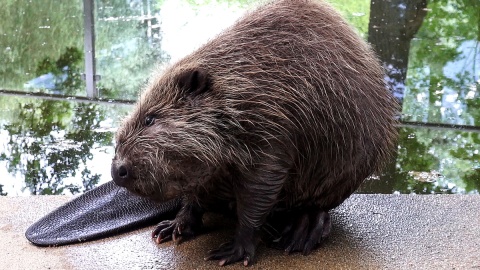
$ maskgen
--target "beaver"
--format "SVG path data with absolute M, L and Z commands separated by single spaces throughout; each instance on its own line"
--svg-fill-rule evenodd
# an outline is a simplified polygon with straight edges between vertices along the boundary
M 392 152 L 397 134 L 395 115 L 399 107 L 385 83 L 383 70 L 373 51 L 340 16 L 332 7 L 325 3 L 306 0 L 281 0 L 266 4 L 247 14 L 230 27 L 186 57 L 173 64 L 161 74 L 153 76 L 138 101 L 132 113 L 123 121 L 116 134 L 116 152 L 112 164 L 112 177 L 117 184 L 137 194 L 162 201 L 181 196 L 182 207 L 174 220 L 161 221 L 152 234 L 158 243 L 171 240 L 179 242 L 195 236 L 202 228 L 202 215 L 208 211 L 235 212 L 237 225 L 233 240 L 208 253 L 207 260 L 219 260 L 220 266 L 242 260 L 245 265 L 253 263 L 259 231 L 270 220 L 288 220 L 275 244 L 287 252 L 299 251 L 308 254 L 328 235 L 331 225 L 328 211 L 338 206 L 357 189 L 364 179 L 379 171 Z

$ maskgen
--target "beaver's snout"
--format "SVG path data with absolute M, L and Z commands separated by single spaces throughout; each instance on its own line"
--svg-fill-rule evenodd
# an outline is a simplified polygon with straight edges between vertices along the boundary
M 132 175 L 131 171 L 126 163 L 122 162 L 119 162 L 114 160 L 112 163 L 111 168 L 111 175 L 114 181 L 118 186 L 125 187 L 130 184 L 131 184 L 132 180 Z

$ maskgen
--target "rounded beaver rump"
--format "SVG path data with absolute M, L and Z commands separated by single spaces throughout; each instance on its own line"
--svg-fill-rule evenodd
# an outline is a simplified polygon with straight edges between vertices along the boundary
M 299 251 L 307 254 L 330 232 L 330 219 L 328 211 L 341 203 L 357 189 L 364 179 L 379 171 L 393 150 L 397 134 L 395 117 L 398 105 L 385 84 L 383 70 L 371 49 L 333 9 L 323 2 L 292 0 L 271 2 L 249 13 L 219 35 L 191 54 L 174 64 L 161 74 L 154 76 L 130 115 L 118 129 L 116 153 L 112 163 L 112 177 L 116 183 L 138 194 L 162 201 L 179 196 L 183 197 L 183 207 L 174 220 L 161 222 L 153 234 L 158 243 L 172 239 L 179 241 L 193 236 L 201 229 L 203 212 L 208 211 L 229 211 L 227 205 L 233 206 L 239 222 L 234 240 L 211 252 L 207 258 L 219 260 L 221 265 L 241 260 L 250 265 L 254 257 L 257 232 L 268 222 L 280 232 L 274 244 L 288 252 Z

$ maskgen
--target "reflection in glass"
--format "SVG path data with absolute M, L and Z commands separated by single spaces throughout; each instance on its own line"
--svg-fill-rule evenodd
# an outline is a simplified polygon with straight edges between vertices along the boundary
M 26 91 L 38 90 L 58 92 L 62 90 L 55 87 L 57 81 L 65 79 L 69 71 L 68 66 L 61 66 L 59 72 L 53 73 L 44 66 L 48 61 L 53 67 L 62 54 L 66 54 L 66 48 L 75 48 L 83 52 L 83 42 L 82 5 L 81 1 L 49 1 L 7 0 L 2 2 L 2 7 L 0 11 L 0 18 L 2 18 L 0 42 L 0 88 L 13 90 Z M 83 69 L 83 62 L 78 62 L 78 67 Z M 77 93 L 85 96 L 84 91 Z M 77 88 L 85 88 L 81 84 Z
M 70 102 L 41 101 L 19 105 L 18 110 L 18 118 L 4 127 L 9 136 L 9 142 L 0 159 L 7 162 L 8 171 L 13 174 L 23 174 L 26 186 L 32 194 L 62 194 L 65 188 L 74 194 L 79 192 L 82 187 L 85 191 L 98 183 L 99 174 L 92 175 L 90 170 L 85 167 L 81 172 L 83 187 L 75 185 L 63 185 L 63 178 L 75 176 L 81 162 L 84 166 L 87 159 L 91 159 L 90 149 L 93 145 L 93 137 L 92 130 L 84 127 L 98 127 L 97 110 L 94 105 L 79 104 L 74 110 Z M 101 138 L 99 143 L 104 145 L 110 143 L 111 134 Z M 67 129 L 70 120 L 74 121 Z M 97 124 L 92 126 L 93 122 Z
M 155 64 L 159 64 L 168 60 L 168 56 L 161 48 L 162 36 L 158 5 L 151 1 L 97 1 L 95 26 L 96 38 L 96 73 L 102 77 L 97 83 L 101 97 L 135 100 L 138 94 Z
M 426 128 L 401 128 L 396 160 L 388 165 L 384 175 L 378 178 L 369 179 L 360 189 L 359 193 L 406 193 L 427 194 L 450 193 L 480 193 L 480 178 L 476 177 L 480 168 L 480 153 L 478 147 L 480 143 L 480 132 L 465 132 L 458 130 L 447 131 L 443 130 Z
M 100 181 L 101 174 L 95 171 L 108 172 L 112 151 L 113 133 L 111 129 L 113 112 L 107 113 L 106 108 L 96 104 L 88 103 L 77 103 L 66 101 L 58 101 L 37 99 L 33 100 L 21 98 L 1 97 L 2 111 L 9 112 L 1 117 L 1 132 L 2 145 L 0 149 L 0 163 L 4 164 L 11 177 L 2 177 L 1 185 L 5 187 L 14 185 L 10 182 L 4 180 L 17 181 L 21 179 L 24 183 L 23 189 L 27 189 L 30 194 L 63 194 L 67 192 L 73 194 L 86 191 L 97 185 Z M 92 162 L 95 158 L 96 163 L 92 167 Z M 17 187 L 15 195 L 20 191 Z
M 480 193 L 480 133 L 477 128 L 480 124 L 480 12 L 480 0 L 402 0 L 376 1 L 330 0 L 332 4 L 358 29 L 360 34 L 370 42 L 386 68 L 388 82 L 402 106 L 401 120 L 412 122 L 408 127 L 401 128 L 397 152 L 383 175 L 373 177 L 363 185 L 359 192 L 368 193 Z M 114 151 L 112 143 L 113 133 L 122 117 L 132 107 L 0 96 L 0 195 L 33 194 L 57 194 L 82 192 L 110 179 L 110 160 Z M 247 9 L 259 4 L 254 0 L 223 0 L 211 1 L 171 0 L 153 1 L 97 0 L 95 4 L 96 73 L 100 76 L 97 84 L 102 98 L 127 99 L 135 100 L 153 68 L 167 64 L 192 51 L 231 23 Z M 83 1 L 22 1 L 5 0 L 0 11 L 2 21 L 0 41 L 0 89 L 24 91 L 40 91 L 56 94 L 85 96 L 83 30 Z M 450 128 L 446 124 L 468 125 L 468 131 Z M 421 123 L 429 123 L 428 128 Z

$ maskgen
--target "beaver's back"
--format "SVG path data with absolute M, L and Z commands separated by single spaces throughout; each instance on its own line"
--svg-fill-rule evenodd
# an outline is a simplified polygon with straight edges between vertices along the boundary
M 285 197 L 289 204 L 317 203 L 326 208 L 334 207 L 351 194 L 363 180 L 377 170 L 387 159 L 396 137 L 394 116 L 397 109 L 395 100 L 387 89 L 382 68 L 371 49 L 339 15 L 328 5 L 314 1 L 286 0 L 272 3 L 249 14 L 211 41 L 175 65 L 172 70 L 198 66 L 208 71 L 212 80 L 212 88 L 215 93 L 210 105 L 217 106 L 243 127 L 243 133 L 236 137 L 243 142 L 237 143 L 250 149 L 237 152 L 246 153 L 262 152 L 264 147 L 272 146 L 285 149 L 295 165 L 291 170 L 291 179 L 284 188 Z

